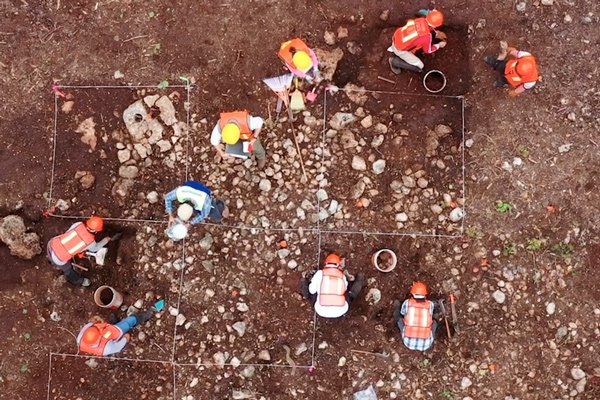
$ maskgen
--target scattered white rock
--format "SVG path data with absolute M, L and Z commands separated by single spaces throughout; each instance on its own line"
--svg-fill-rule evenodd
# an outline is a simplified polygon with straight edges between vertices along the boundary
M 330 119 L 329 123 L 332 129 L 340 130 L 347 126 L 356 121 L 356 117 L 351 113 L 338 112 Z
M 366 296 L 366 300 L 371 304 L 377 304 L 381 299 L 381 292 L 379 289 L 375 288 L 371 288 L 367 294 Z
M 150 204 L 154 204 L 158 202 L 159 199 L 158 194 L 156 191 L 152 191 L 147 194 L 146 198 Z
M 165 124 L 170 126 L 176 123 L 177 119 L 175 115 L 176 112 L 172 102 L 171 101 L 168 96 L 162 96 L 155 102 L 155 106 L 159 108 L 160 112 L 159 117 Z
M 501 304 L 505 302 L 506 298 L 506 297 L 505 293 L 500 290 L 496 290 L 492 295 L 493 298 L 497 303 Z
M 329 198 L 327 192 L 323 189 L 319 189 L 316 194 L 318 201 L 323 202 L 327 200 Z
M 546 312 L 548 315 L 552 315 L 555 313 L 556 309 L 556 304 L 553 302 L 551 302 L 546 305 Z
M 569 144 L 564 144 L 558 147 L 558 150 L 560 154 L 565 153 L 571 150 L 571 147 L 574 145 L 571 143 L 567 143 Z
M 269 361 L 272 359 L 268 350 L 261 350 L 258 355 L 258 359 L 261 360 L 265 361 Z
M 386 165 L 386 161 L 382 159 L 375 161 L 372 166 L 373 172 L 378 175 L 384 172 L 385 167 Z
M 114 79 L 120 79 L 124 78 L 125 75 L 119 70 L 116 70 L 114 73 Z
M 463 390 L 471 386 L 472 386 L 472 381 L 467 377 L 463 377 L 461 381 L 461 389 L 463 389 Z
M 139 176 L 139 171 L 138 167 L 133 165 L 128 165 L 130 166 L 121 166 L 119 169 L 119 176 L 126 179 L 134 179 Z
M 335 45 L 336 41 L 336 37 L 335 33 L 329 31 L 325 31 L 324 34 L 324 39 L 326 44 L 331 45 Z
M 574 380 L 580 380 L 586 377 L 586 375 L 584 371 L 581 368 L 575 367 L 571 369 L 571 375 Z
M 232 325 L 232 328 L 237 332 L 240 337 L 244 336 L 244 335 L 246 331 L 246 323 L 242 321 L 238 321 Z
M 259 183 L 259 187 L 261 191 L 268 192 L 270 191 L 272 186 L 270 180 L 266 179 L 261 179 Z
M 461 207 L 457 207 L 452 210 L 449 215 L 449 219 L 453 222 L 457 222 L 461 220 L 464 216 L 464 212 Z
M 408 221 L 408 215 L 404 212 L 400 212 L 402 213 L 397 213 L 395 216 L 395 220 L 399 222 L 404 222 Z
M 351 166 L 354 170 L 361 171 L 365 171 L 367 168 L 365 160 L 362 157 L 355 155 L 352 160 Z
M 372 116 L 370 115 L 369 115 L 362 119 L 360 123 L 362 127 L 366 129 L 370 128 L 373 124 Z

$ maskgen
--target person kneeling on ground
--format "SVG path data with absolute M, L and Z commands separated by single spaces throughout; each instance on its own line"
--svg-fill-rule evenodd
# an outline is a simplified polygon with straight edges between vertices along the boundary
M 319 84 L 322 80 L 318 66 L 318 60 L 314 51 L 306 45 L 304 41 L 299 38 L 295 38 L 281 44 L 278 53 L 278 55 L 284 63 L 287 69 L 295 76 L 305 80 L 309 84 Z
M 187 181 L 165 195 L 165 208 L 169 218 L 169 227 L 176 221 L 175 214 L 175 203 L 178 202 L 177 213 L 177 217 L 182 221 L 193 225 L 203 222 L 207 217 L 218 223 L 222 221 L 225 205 L 223 201 L 212 197 L 212 193 L 210 189 L 201 183 L 194 181 Z
M 314 305 L 316 313 L 320 316 L 326 318 L 337 318 L 342 316 L 348 311 L 349 303 L 357 297 L 362 289 L 364 281 L 364 274 L 358 273 L 355 279 L 349 288 L 347 279 L 344 273 L 344 264 L 337 254 L 332 253 L 326 257 L 324 267 L 313 275 L 309 283 L 307 279 L 303 278 L 301 282 L 301 293 Z
M 436 331 L 439 323 L 433 319 L 433 315 L 435 306 L 433 302 L 427 299 L 428 290 L 426 285 L 421 282 L 415 282 L 412 286 L 410 292 L 411 297 L 403 302 L 401 306 L 399 301 L 395 301 L 394 306 L 394 321 L 400 330 L 403 340 L 404 345 L 411 350 L 425 351 L 431 347 L 434 341 Z
M 215 148 L 222 159 L 232 158 L 236 155 L 242 158 L 246 158 L 251 154 L 256 157 L 258 169 L 263 169 L 266 163 L 266 155 L 264 147 L 258 137 L 265 121 L 260 117 L 251 116 L 247 111 L 236 111 L 232 112 L 221 113 L 220 117 L 211 134 L 210 141 Z M 225 149 L 223 143 L 227 146 Z
M 392 44 L 387 50 L 395 55 L 388 59 L 391 69 L 394 74 L 399 74 L 403 68 L 418 72 L 422 72 L 425 64 L 414 54 L 421 50 L 426 54 L 431 54 L 446 46 L 446 36 L 443 32 L 435 30 L 444 24 L 444 16 L 439 10 L 422 10 L 418 13 L 426 16 L 414 19 L 409 19 L 404 26 L 397 29 L 394 34 Z M 434 40 L 438 40 L 438 43 L 434 44 Z
M 111 240 L 108 236 L 99 242 L 95 242 L 95 235 L 103 230 L 104 226 L 103 218 L 96 216 L 91 216 L 85 223 L 81 222 L 77 222 L 70 226 L 68 230 L 64 234 L 54 237 L 48 242 L 47 249 L 47 257 L 50 263 L 62 271 L 68 281 L 73 284 L 88 287 L 91 283 L 89 279 L 83 277 L 76 271 L 73 268 L 72 262 L 74 258 L 87 251 L 94 253 L 100 250 Z
M 114 324 L 110 324 L 106 322 L 100 317 L 96 316 L 92 318 L 92 322 L 87 323 L 81 330 L 77 338 L 77 343 L 79 347 L 79 352 L 97 356 L 107 356 L 118 353 L 126 346 L 130 338 L 128 332 L 136 326 L 146 322 L 151 319 L 154 314 L 160 311 L 164 308 L 165 304 L 164 300 L 159 300 L 149 310 L 140 313 L 134 314 Z
M 528 89 L 532 89 L 535 85 L 539 78 L 537 63 L 535 57 L 528 52 L 524 51 L 519 51 L 514 48 L 508 46 L 507 42 L 501 40 L 500 45 L 501 51 L 497 57 L 487 55 L 484 59 L 485 63 L 491 66 L 498 73 L 498 77 L 493 86 L 500 87 L 505 87 L 510 84 L 515 89 L 508 92 L 511 97 L 516 96 Z

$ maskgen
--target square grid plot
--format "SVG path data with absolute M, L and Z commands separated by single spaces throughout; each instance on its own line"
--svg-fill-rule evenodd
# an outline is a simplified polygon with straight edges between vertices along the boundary
M 138 196 L 145 196 L 150 192 L 165 193 L 180 184 L 186 175 L 185 156 L 187 151 L 189 111 L 189 87 L 172 87 L 163 90 L 147 87 L 68 87 L 62 88 L 65 97 L 56 96 L 54 152 L 49 204 L 59 198 L 70 200 L 68 213 L 77 216 L 89 215 L 95 212 L 111 218 L 144 219 L 164 219 L 164 209 L 160 201 L 152 204 L 146 200 L 141 208 L 126 207 L 134 203 Z M 123 116 L 128 107 L 134 104 L 139 106 L 131 108 L 137 135 L 131 135 L 127 128 Z M 164 105 L 166 97 L 175 108 L 164 112 L 165 118 L 156 104 Z
M 159 398 L 171 398 L 223 391 L 223 398 L 227 398 L 226 388 L 249 387 L 257 394 L 272 389 L 268 382 L 278 377 L 285 383 L 292 366 L 304 368 L 315 365 L 335 368 L 337 361 L 335 349 L 360 348 L 376 342 L 393 341 L 393 327 L 381 327 L 384 312 L 390 311 L 394 288 L 407 286 L 409 279 L 398 272 L 380 288 L 384 297 L 378 311 L 373 311 L 360 298 L 346 319 L 339 321 L 318 321 L 313 311 L 296 291 L 303 271 L 317 269 L 323 252 L 338 251 L 350 260 L 350 273 L 368 272 L 368 255 L 377 248 L 387 247 L 398 251 L 416 268 L 421 257 L 430 264 L 434 256 L 422 254 L 425 243 L 405 236 L 454 237 L 463 227 L 446 219 L 447 209 L 433 216 L 432 204 L 442 205 L 443 194 L 449 193 L 455 201 L 464 197 L 464 106 L 462 97 L 428 96 L 427 106 L 417 106 L 411 103 L 412 95 L 373 92 L 364 107 L 371 110 L 374 128 L 363 128 L 359 122 L 336 133 L 323 129 L 319 146 L 305 148 L 332 163 L 319 164 L 320 159 L 307 163 L 311 176 L 306 186 L 308 194 L 280 186 L 290 199 L 278 199 L 276 193 L 266 201 L 281 212 L 267 230 L 256 216 L 257 226 L 234 226 L 205 224 L 202 230 L 196 228 L 179 250 L 167 244 L 157 246 L 158 257 L 149 256 L 149 249 L 141 249 L 138 262 L 147 272 L 157 261 L 162 267 L 156 276 L 166 273 L 165 286 L 169 286 L 170 305 L 187 318 L 178 324 L 167 312 L 163 317 L 171 321 L 171 335 L 164 331 L 162 345 L 134 348 L 122 357 L 96 360 L 102 365 L 111 365 L 105 375 L 116 382 L 131 375 L 154 375 L 165 384 L 150 385 L 139 398 L 156 393 Z M 89 357 L 50 353 L 48 399 L 75 397 L 87 380 L 56 382 L 52 377 L 65 375 L 65 371 L 87 369 L 76 364 Z M 333 212 L 327 220 L 307 217 L 309 223 L 287 212 L 296 210 L 285 205 L 307 199 L 317 204 L 312 213 L 329 208 L 332 197 L 339 202 L 338 210 L 350 210 L 350 217 Z M 175 165 L 181 175 L 166 181 L 147 181 L 146 189 L 166 192 L 194 173 L 194 168 L 185 164 L 185 153 L 181 147 L 174 150 Z M 344 331 L 364 324 L 365 318 L 382 337 L 365 337 L 354 343 L 338 343 L 341 322 Z M 323 120 L 327 121 L 338 111 L 361 114 L 361 110 L 344 102 L 343 92 L 334 99 L 324 96 Z M 158 218 L 164 211 L 160 203 L 139 214 L 119 215 L 128 218 Z M 366 160 L 367 170 L 358 172 L 349 167 L 355 155 Z M 372 164 L 380 158 L 386 158 L 386 172 L 380 176 L 372 172 Z M 315 200 L 316 190 L 325 178 L 328 200 Z M 69 177 L 55 180 L 59 193 L 68 193 Z M 281 398 L 302 393 L 287 384 L 282 384 Z M 162 225 L 141 228 L 150 236 L 161 237 Z M 81 196 L 74 211 L 83 215 L 91 211 Z M 412 187 L 407 177 L 427 179 L 428 187 Z M 196 377 L 217 370 L 222 371 L 217 381 Z M 307 143 L 319 141 L 318 134 L 311 130 L 304 132 Z M 361 181 L 365 183 L 361 195 L 352 199 L 353 188 Z M 376 211 L 383 208 L 375 233 L 372 221 Z M 356 207 L 356 200 L 370 196 L 370 205 Z M 436 125 L 449 125 L 449 133 L 436 132 Z M 290 246 L 283 251 L 276 245 L 284 238 Z M 396 215 L 403 212 L 409 216 L 408 221 L 399 221 Z M 261 350 L 269 351 L 269 360 L 259 357 Z M 100 151 L 110 140 L 98 140 Z M 255 370 L 261 371 L 251 380 L 243 375 L 254 375 Z M 57 155 L 62 141 L 57 134 Z M 131 363 L 145 365 L 134 370 Z M 393 198 L 390 211 L 386 198 Z M 94 163 L 102 172 L 103 162 Z M 171 372 L 173 381 L 164 379 Z M 55 170 L 62 165 L 57 158 Z M 190 86 L 183 91 L 189 96 Z M 315 348 L 325 341 L 327 346 Z M 140 285 L 140 294 L 147 289 Z M 383 134 L 383 144 L 377 144 Z

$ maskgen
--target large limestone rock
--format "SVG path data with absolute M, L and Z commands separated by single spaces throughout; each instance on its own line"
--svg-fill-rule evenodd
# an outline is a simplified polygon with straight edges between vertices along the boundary
M 315 53 L 319 62 L 319 68 L 322 78 L 326 80 L 331 81 L 336 70 L 338 62 L 341 60 L 344 54 L 343 50 L 341 48 L 337 48 L 331 51 L 316 48 Z
M 23 259 L 29 260 L 40 254 L 42 250 L 41 248 L 39 236 L 35 233 L 27 233 L 23 219 L 20 216 L 10 215 L 4 218 L 3 218 L 0 224 L 0 240 L 8 246 L 11 254 Z

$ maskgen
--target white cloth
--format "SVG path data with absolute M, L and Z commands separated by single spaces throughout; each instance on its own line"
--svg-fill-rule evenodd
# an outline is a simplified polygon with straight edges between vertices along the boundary
M 219 120 L 213 129 L 211 134 L 210 141 L 213 146 L 217 146 L 222 143 L 222 135 L 220 126 L 220 122 Z M 264 120 L 260 117 L 249 116 L 249 123 L 248 125 L 251 131 L 254 131 L 258 129 L 262 128 L 263 124 L 264 124 Z
M 87 246 L 87 247 L 83 248 L 81 252 L 88 251 L 92 252 L 96 252 L 105 246 L 97 242 L 94 242 Z M 50 255 L 52 259 L 53 264 L 58 265 L 64 265 L 72 261 L 73 260 L 63 261 L 59 260 L 54 252 L 50 248 Z M 72 224 L 70 228 L 66 231 L 69 231 L 73 229 L 79 225 L 84 224 L 81 222 L 77 222 L 73 224 Z
M 391 52 L 404 61 L 409 64 L 422 69 L 424 68 L 424 63 L 416 55 L 409 51 L 398 50 L 393 44 L 386 51 Z
M 318 270 L 313 276 L 310 282 L 309 289 L 310 294 L 317 294 L 317 299 L 315 303 L 315 310 L 319 316 L 326 318 L 337 318 L 343 316 L 348 310 L 349 306 L 347 300 L 343 306 L 320 306 L 320 295 L 319 293 L 323 276 L 322 270 Z M 347 280 L 345 276 L 343 276 L 343 280 L 345 285 L 347 291 L 348 284 Z

